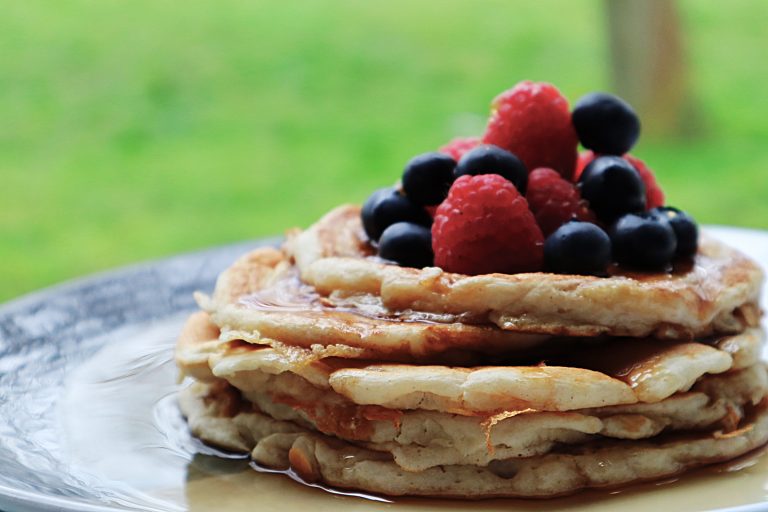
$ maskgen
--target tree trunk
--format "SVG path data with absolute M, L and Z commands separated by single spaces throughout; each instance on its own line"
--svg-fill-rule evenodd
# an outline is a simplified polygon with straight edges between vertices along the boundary
M 605 0 L 609 33 L 612 79 L 617 94 L 633 105 L 641 119 L 644 133 L 659 136 L 689 135 L 697 131 L 697 124 L 693 115 L 694 103 L 689 90 L 679 13 L 675 0 Z

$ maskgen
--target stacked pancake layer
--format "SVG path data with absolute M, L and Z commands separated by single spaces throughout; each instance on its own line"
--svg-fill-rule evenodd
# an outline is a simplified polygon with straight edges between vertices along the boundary
M 756 265 L 737 252 L 711 240 L 703 241 L 693 267 L 660 276 L 618 274 L 605 278 L 543 274 L 460 276 L 434 269 L 405 269 L 376 260 L 362 235 L 357 207 L 340 207 L 305 232 L 292 234 L 282 249 L 260 249 L 244 256 L 221 275 L 212 296 L 197 295 L 203 310 L 190 318 L 178 341 L 176 358 L 182 372 L 196 381 L 182 392 L 181 405 L 193 432 L 207 442 L 231 450 L 249 452 L 256 463 L 275 468 L 291 468 L 308 480 L 378 493 L 479 498 L 501 496 L 550 497 L 589 487 L 614 486 L 671 475 L 695 466 L 730 459 L 768 443 L 768 373 L 760 357 L 764 340 L 757 301 L 763 274 Z

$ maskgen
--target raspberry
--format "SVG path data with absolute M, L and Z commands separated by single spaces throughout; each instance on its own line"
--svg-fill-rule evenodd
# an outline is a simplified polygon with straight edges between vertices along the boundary
M 593 151 L 589 150 L 578 152 L 578 156 L 576 164 L 572 181 L 575 183 L 577 183 L 584 169 L 596 156 Z
M 590 222 L 594 221 L 594 216 L 587 207 L 586 201 L 582 200 L 579 191 L 575 185 L 564 179 L 554 170 L 547 168 L 539 168 L 530 173 L 526 197 L 530 208 L 534 215 L 539 226 L 545 237 L 552 233 L 565 223 L 574 218 L 578 220 Z
M 646 191 L 646 210 L 650 210 L 665 204 L 665 197 L 664 193 L 657 182 L 655 176 L 651 170 L 642 160 L 629 154 L 626 154 L 621 157 L 628 161 L 637 171 L 645 185 Z M 590 150 L 579 152 L 579 155 L 573 181 L 577 183 L 585 167 L 598 156 Z
M 500 176 L 493 175 L 462 176 L 453 183 L 448 196 L 438 208 L 432 228 L 432 243 L 435 256 L 435 264 L 446 271 L 473 275 L 491 273 L 514 273 L 540 270 L 543 264 L 543 236 L 525 198 L 521 196 L 513 184 Z
M 529 170 L 541 167 L 546 167 L 554 169 L 567 179 L 571 179 L 577 156 L 577 136 L 572 124 L 568 102 L 553 85 L 546 83 L 536 83 L 525 80 L 496 97 L 492 104 L 492 113 L 482 143 L 496 145 L 510 151 L 520 158 Z
M 449 155 L 452 157 L 458 162 L 465 153 L 477 146 L 480 142 L 480 137 L 460 137 L 452 139 L 448 144 L 441 147 L 438 151 Z
M 645 185 L 646 191 L 646 210 L 650 210 L 665 204 L 665 197 L 663 192 L 657 182 L 653 173 L 642 160 L 631 155 L 627 154 L 623 156 L 638 172 Z

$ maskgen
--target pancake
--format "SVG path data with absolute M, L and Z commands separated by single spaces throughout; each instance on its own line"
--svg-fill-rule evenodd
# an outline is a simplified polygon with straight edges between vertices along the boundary
M 389 495 L 418 495 L 469 498 L 512 497 L 549 497 L 566 494 L 589 487 L 609 487 L 672 475 L 699 465 L 730 459 L 763 445 L 768 439 L 768 415 L 763 404 L 740 429 L 727 435 L 714 433 L 692 434 L 683 439 L 675 438 L 659 442 L 624 441 L 620 442 L 598 442 L 580 447 L 575 453 L 552 453 L 539 457 L 506 460 L 484 467 L 468 465 L 440 466 L 420 472 L 407 472 L 379 454 L 347 446 L 338 446 L 324 438 L 298 436 L 288 453 L 291 464 L 306 480 L 320 480 L 337 487 L 362 489 Z
M 634 360 L 626 359 L 626 341 L 605 343 L 594 348 L 610 357 L 625 353 L 625 358 L 611 368 L 612 375 L 575 367 L 505 367 L 472 369 L 398 364 L 376 365 L 337 358 L 324 359 L 303 348 L 290 347 L 287 352 L 242 342 L 220 340 L 206 313 L 192 315 L 176 348 L 178 365 L 208 384 L 199 383 L 188 390 L 182 406 L 194 433 L 209 443 L 236 451 L 255 450 L 267 424 L 283 433 L 299 430 L 321 433 L 375 452 L 388 453 L 399 468 L 418 473 L 437 466 L 454 465 L 488 466 L 496 461 L 545 455 L 560 446 L 590 443 L 597 439 L 639 440 L 677 431 L 687 434 L 704 430 L 735 431 L 749 409 L 762 401 L 768 390 L 767 368 L 755 357 L 755 344 L 762 344 L 762 333 L 752 332 L 699 344 L 637 340 L 645 346 L 660 345 L 660 350 L 639 352 Z M 490 400 L 478 401 L 471 381 L 466 387 L 469 399 L 449 400 L 451 377 L 490 371 L 495 373 L 484 381 L 504 390 Z M 644 375 L 663 383 L 670 367 L 686 377 L 669 385 L 664 393 L 645 403 L 632 393 L 631 383 Z M 558 377 L 545 376 L 547 381 L 562 379 L 561 391 L 530 378 L 528 371 L 550 370 Z M 528 393 L 525 402 L 503 373 L 522 372 L 518 385 Z M 351 392 L 345 384 L 350 372 L 360 372 Z M 716 361 L 718 375 L 706 375 L 707 361 Z M 387 386 L 377 379 L 383 370 Z M 680 389 L 680 381 L 693 380 Z M 732 352 L 723 352 L 719 346 L 727 346 Z
M 249 430 L 254 414 L 266 414 L 275 420 L 286 421 L 379 451 L 391 452 L 398 465 L 412 472 L 443 464 L 466 464 L 487 465 L 490 461 L 513 457 L 526 457 L 547 453 L 557 444 L 573 444 L 587 442 L 595 435 L 620 439 L 641 439 L 656 436 L 664 431 L 697 430 L 716 427 L 728 431 L 734 430 L 746 408 L 760 402 L 768 389 L 768 376 L 763 365 L 759 364 L 740 371 L 731 372 L 719 378 L 706 377 L 701 379 L 695 390 L 677 394 L 660 402 L 596 408 L 565 412 L 541 412 L 530 409 L 514 412 L 469 416 L 422 410 L 398 410 L 366 405 L 360 406 L 336 394 L 327 392 L 293 376 L 276 377 L 261 373 L 258 386 L 250 386 L 243 392 L 220 379 L 210 380 L 204 395 L 224 411 L 213 415 L 231 417 L 240 430 L 230 428 L 214 432 L 218 437 L 210 437 L 206 428 L 197 433 L 209 442 L 231 449 L 241 448 L 245 439 L 258 438 L 258 433 Z M 230 440 L 222 441 L 222 431 L 227 431 Z M 258 380 L 252 374 L 250 384 Z
M 760 358 L 764 341 L 757 299 L 763 276 L 757 265 L 733 249 L 704 236 L 692 265 L 661 274 L 628 273 L 614 267 L 609 277 L 572 276 L 541 273 L 471 276 L 447 273 L 438 268 L 406 269 L 379 259 L 361 231 L 359 207 L 347 206 L 335 209 L 306 231 L 293 231 L 282 248 L 260 248 L 243 256 L 220 275 L 212 295 L 195 294 L 202 311 L 191 316 L 177 341 L 175 359 L 182 373 L 195 381 L 182 390 L 179 403 L 193 433 L 207 443 L 249 455 L 257 463 L 274 469 L 291 469 L 306 480 L 375 493 L 471 498 L 557 496 L 590 487 L 607 487 L 672 475 L 693 467 L 736 457 L 768 442 L 768 370 Z
M 468 414 L 483 414 L 514 410 L 561 411 L 642 402 L 658 402 L 680 391 L 687 391 L 702 375 L 720 373 L 756 364 L 763 335 L 759 329 L 707 343 L 648 340 L 611 340 L 589 347 L 580 347 L 575 357 L 569 347 L 564 354 L 552 353 L 549 359 L 562 365 L 506 366 L 461 367 L 415 364 L 382 363 L 333 357 L 325 358 L 310 350 L 292 346 L 280 348 L 221 340 L 216 337 L 216 330 L 205 313 L 199 313 L 190 318 L 177 345 L 177 362 L 182 369 L 202 379 L 225 378 L 242 390 L 257 390 L 266 376 L 278 376 L 288 373 L 298 376 L 319 389 L 331 391 L 359 405 L 375 405 L 395 409 L 426 409 Z M 726 347 L 732 351 L 721 350 L 719 346 Z
M 410 455 L 401 450 L 399 459 L 389 451 L 349 443 L 256 410 L 233 414 L 218 406 L 222 403 L 234 403 L 236 399 L 213 399 L 210 394 L 218 385 L 197 383 L 182 391 L 181 405 L 194 433 L 209 442 L 239 451 L 250 450 L 253 461 L 274 468 L 291 468 L 306 480 L 323 482 L 337 487 L 359 489 L 390 495 L 417 495 L 470 498 L 507 497 L 548 497 L 570 493 L 584 488 L 614 486 L 673 475 L 692 467 L 734 458 L 760 446 L 768 440 L 768 405 L 763 401 L 749 407 L 745 416 L 730 430 L 693 430 L 654 437 L 650 440 L 613 440 L 603 436 L 588 436 L 577 444 L 552 443 L 557 447 L 541 455 L 513 456 L 503 453 L 490 460 L 471 460 L 471 455 L 452 458 L 461 461 L 469 458 L 471 463 L 446 463 L 445 451 L 421 449 Z M 534 432 L 541 438 L 548 430 L 535 425 L 523 430 L 523 434 Z M 441 463 L 423 467 L 430 457 L 437 457 Z M 453 440 L 447 447 L 473 446 L 471 443 L 457 443 Z M 591 431 L 588 422 L 582 422 L 583 430 Z M 408 459 L 422 465 L 407 466 Z M 566 425 L 579 426 L 572 419 Z M 680 407 L 676 401 L 670 408 Z
M 290 238 L 285 249 L 295 261 L 304 282 L 313 286 L 321 294 L 368 294 L 380 298 L 384 307 L 393 311 L 413 310 L 439 314 L 466 315 L 477 321 L 491 322 L 508 331 L 576 336 L 595 336 L 600 335 L 689 339 L 719 333 L 734 333 L 759 323 L 758 301 L 763 275 L 758 265 L 739 252 L 711 238 L 703 236 L 693 263 L 689 268 L 679 268 L 671 273 L 651 274 L 631 273 L 615 268 L 610 278 L 542 273 L 500 274 L 469 276 L 444 272 L 437 268 L 412 269 L 389 264 L 371 257 L 362 229 L 358 207 L 347 205 L 333 210 L 309 229 Z
M 345 294 L 333 292 L 327 297 L 301 281 L 287 254 L 276 249 L 266 248 L 245 255 L 221 275 L 212 297 L 197 294 L 201 307 L 210 313 L 227 339 L 243 339 L 253 343 L 272 344 L 276 342 L 305 347 L 334 347 L 338 351 L 344 349 L 343 357 L 400 361 L 434 361 L 461 364 L 475 364 L 478 355 L 528 352 L 534 347 L 543 345 L 554 337 L 550 334 L 524 333 L 500 328 L 479 317 L 479 312 L 443 313 L 416 311 L 409 309 L 394 311 L 387 308 L 381 298 L 365 293 Z M 743 305 L 735 314 L 742 320 L 728 328 L 718 328 L 713 324 L 706 329 L 739 332 L 757 323 L 759 317 L 751 305 Z M 596 280 L 608 287 L 617 288 L 616 280 L 630 287 L 629 279 L 617 277 L 603 279 L 586 276 L 570 276 L 576 279 Z M 404 272 L 417 272 L 412 269 L 388 266 Z M 651 293 L 644 300 L 654 301 L 657 294 Z M 579 327 L 564 332 L 579 335 Z M 375 264 L 365 260 L 353 260 L 363 265 Z M 592 304 L 585 297 L 580 304 Z M 533 273 L 506 277 L 529 276 Z M 328 258 L 321 261 L 336 261 Z
M 202 309 L 208 311 L 227 339 L 244 339 L 250 342 L 272 344 L 276 341 L 286 344 L 311 348 L 315 346 L 347 348 L 344 357 L 392 360 L 451 360 L 453 353 L 460 352 L 466 357 L 472 353 L 489 354 L 527 350 L 548 340 L 551 336 L 504 331 L 493 325 L 475 325 L 462 322 L 458 315 L 432 315 L 407 312 L 392 316 L 372 297 L 323 298 L 300 281 L 286 254 L 276 249 L 262 248 L 245 255 L 219 276 L 213 296 L 195 295 Z

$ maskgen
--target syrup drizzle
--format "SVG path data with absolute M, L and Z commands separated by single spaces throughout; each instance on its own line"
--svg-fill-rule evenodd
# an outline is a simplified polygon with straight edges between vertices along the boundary
M 365 318 L 383 321 L 434 324 L 443 324 L 459 322 L 471 323 L 466 315 L 427 312 L 410 310 L 392 311 L 385 307 L 380 298 L 371 294 L 361 294 L 345 295 L 334 293 L 327 297 L 321 295 L 310 285 L 302 283 L 296 271 L 287 276 L 278 280 L 270 286 L 241 298 L 238 302 L 243 306 L 261 311 L 304 313 L 320 313 L 332 315 L 338 313 L 356 315 Z

